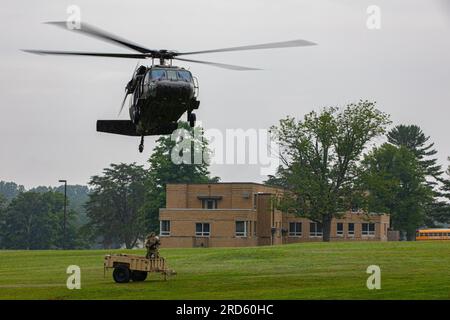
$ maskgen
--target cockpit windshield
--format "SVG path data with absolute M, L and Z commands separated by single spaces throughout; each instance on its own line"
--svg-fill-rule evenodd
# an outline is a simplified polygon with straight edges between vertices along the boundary
M 151 80 L 166 80 L 177 81 L 192 82 L 192 76 L 190 72 L 186 70 L 176 70 L 153 69 L 150 74 Z
M 180 70 L 177 72 L 178 78 L 178 79 L 182 81 L 191 82 L 192 80 L 191 73 L 185 70 Z
M 155 69 L 151 71 L 151 79 L 154 80 L 161 80 L 166 79 L 166 71 L 161 69 Z
M 167 74 L 168 80 L 172 81 L 176 81 L 178 80 L 177 78 L 177 74 L 175 70 L 167 70 Z

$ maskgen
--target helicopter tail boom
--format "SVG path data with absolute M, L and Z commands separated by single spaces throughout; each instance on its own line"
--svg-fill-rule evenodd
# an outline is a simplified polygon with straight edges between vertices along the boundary
M 115 134 L 130 136 L 142 136 L 137 132 L 135 124 L 129 120 L 97 120 L 97 131 L 100 132 Z
M 144 132 L 138 132 L 136 126 L 132 121 L 128 120 L 97 120 L 97 131 L 106 133 L 122 135 L 131 136 L 141 136 L 164 135 L 171 134 L 178 126 L 177 122 L 173 122 L 161 125 L 157 127 L 151 129 Z

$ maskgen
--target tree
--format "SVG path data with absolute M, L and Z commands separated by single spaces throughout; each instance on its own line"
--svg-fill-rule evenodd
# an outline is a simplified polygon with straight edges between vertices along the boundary
M 11 201 L 14 198 L 19 194 L 25 191 L 25 190 L 24 186 L 20 185 L 18 185 L 14 182 L 10 182 L 0 181 L 0 193 L 7 201 Z
M 210 153 L 207 140 L 194 134 L 194 130 L 201 131 L 202 129 L 198 127 L 194 129 L 189 127 L 188 123 L 179 123 L 179 128 L 186 131 L 193 136 L 190 152 L 192 163 L 176 163 L 172 158 L 172 154 L 176 145 L 181 141 L 177 139 L 172 140 L 172 136 L 162 136 L 156 141 L 156 145 L 148 161 L 149 166 L 146 184 L 147 195 L 146 196 L 145 211 L 147 230 L 159 230 L 159 209 L 166 207 L 166 192 L 165 188 L 167 183 L 212 183 L 220 181 L 218 177 L 210 177 L 210 173 L 208 169 L 208 164 L 205 160 L 195 164 L 193 152 L 198 152 L 203 155 L 207 159 Z
M 443 224 L 450 224 L 450 206 L 447 199 L 447 201 L 436 199 L 427 205 L 426 212 L 425 225 L 432 228 L 440 227 Z
M 442 191 L 442 195 L 448 199 L 449 201 L 450 199 L 450 165 L 449 165 L 446 171 L 446 173 L 447 177 L 443 179 L 443 184 L 441 189 Z M 450 157 L 448 157 L 448 161 L 450 161 Z
M 274 187 L 287 188 L 288 184 L 285 178 L 286 177 L 288 176 L 287 172 L 283 172 L 286 170 L 282 167 L 284 166 L 279 166 L 276 171 L 276 175 L 268 175 L 268 177 L 266 181 L 264 181 L 264 184 Z
M 80 243 L 77 232 L 78 231 L 75 224 L 76 218 L 79 215 L 75 211 L 70 209 L 70 199 L 67 200 L 68 210 L 64 219 L 64 193 L 54 191 L 50 191 L 41 194 L 42 201 L 47 208 L 48 211 L 54 221 L 52 242 L 51 247 L 61 249 L 71 249 L 80 248 Z M 64 225 L 64 220 L 65 218 L 65 226 Z
M 278 126 L 271 129 L 280 146 L 280 157 L 284 168 L 278 171 L 277 176 L 289 191 L 281 201 L 280 207 L 297 215 L 306 217 L 323 225 L 323 241 L 330 241 L 331 218 L 339 216 L 349 209 L 355 198 L 359 198 L 362 191 L 355 188 L 355 183 L 358 162 L 363 151 L 371 140 L 385 132 L 385 128 L 389 123 L 388 116 L 375 108 L 375 103 L 367 101 L 361 101 L 356 104 L 350 104 L 341 110 L 334 107 L 324 109 L 319 113 L 313 111 L 306 115 L 303 120 L 297 121 L 291 117 L 281 120 Z
M 126 248 L 133 248 L 136 244 L 138 239 L 143 235 L 144 229 L 142 221 L 142 207 L 144 202 L 145 190 L 145 183 L 147 174 L 143 167 L 135 164 L 111 164 L 110 168 L 105 168 L 102 176 L 93 176 L 88 184 L 93 188 L 86 205 L 87 215 L 90 220 L 88 224 L 93 233 L 96 237 L 101 236 L 105 247 L 110 247 L 115 244 L 125 244 Z
M 425 183 L 425 172 L 423 167 L 413 152 L 404 146 L 397 147 L 387 143 L 375 149 L 364 158 L 361 179 L 366 190 L 370 191 L 367 198 L 369 210 L 381 212 L 388 212 L 391 216 L 391 227 L 406 234 L 409 241 L 415 238 L 416 229 L 424 223 L 426 210 L 427 206 L 431 201 L 433 194 L 431 187 Z
M 87 223 L 87 219 L 86 214 L 85 205 L 89 197 L 89 190 L 88 186 L 82 185 L 67 185 L 68 210 L 76 213 L 74 220 L 74 223 L 77 228 Z M 40 186 L 30 189 L 29 191 L 41 193 L 49 192 L 50 191 L 55 192 L 59 192 L 64 194 L 64 185 L 59 185 L 61 186 L 55 187 Z
M 64 202 L 64 198 L 60 193 L 48 192 L 43 194 L 32 192 L 22 192 L 10 202 L 3 216 L 3 238 L 2 244 L 4 248 L 11 249 L 48 249 L 61 247 L 61 229 Z
M 71 208 L 71 202 L 68 198 L 68 210 L 66 218 L 65 237 L 64 234 L 64 196 L 61 192 L 56 192 L 57 188 L 45 187 L 39 187 L 26 192 L 23 187 L 11 182 L 9 183 L 4 183 L 3 186 L 8 186 L 8 190 L 12 191 L 16 190 L 16 194 L 10 202 L 0 194 L 0 247 L 11 249 L 35 249 L 66 248 L 66 249 L 87 247 L 87 245 L 80 236 L 76 221 L 79 214 Z
M 426 207 L 426 224 L 429 226 L 434 226 L 442 220 L 442 217 L 447 215 L 450 209 L 446 202 L 442 201 L 442 192 L 446 191 L 442 189 L 445 183 L 443 176 L 442 166 L 437 163 L 437 158 L 433 158 L 438 152 L 433 148 L 435 143 L 428 143 L 430 137 L 425 135 L 419 126 L 415 125 L 398 125 L 389 132 L 387 136 L 390 143 L 397 146 L 403 146 L 412 152 L 416 156 L 426 175 L 426 183 L 433 189 L 434 195 L 430 200 Z
M 0 248 L 3 248 L 3 236 L 5 225 L 4 226 L 5 220 L 5 216 L 7 201 L 5 197 L 1 194 L 0 195 Z
M 427 224 L 434 227 L 436 223 L 440 224 L 445 223 L 450 223 L 450 202 L 449 204 L 450 198 L 450 165 L 446 171 L 446 175 L 441 178 L 441 186 L 439 190 L 439 198 L 434 201 L 431 205 L 432 207 L 428 209 L 428 217 Z M 450 157 L 448 159 L 450 162 Z
M 434 143 L 427 143 L 431 137 L 425 135 L 419 126 L 415 125 L 398 125 L 387 133 L 388 142 L 399 147 L 403 146 L 412 152 L 416 156 L 426 175 L 433 178 L 438 181 L 443 173 L 442 166 L 437 164 L 437 158 L 429 158 L 437 154 L 437 150 L 433 149 Z M 434 186 L 436 183 L 429 182 Z
M 7 205 L 7 201 L 5 197 L 4 196 L 0 194 L 0 217 L 2 217 L 1 214 L 4 213 L 4 209 L 5 210 Z

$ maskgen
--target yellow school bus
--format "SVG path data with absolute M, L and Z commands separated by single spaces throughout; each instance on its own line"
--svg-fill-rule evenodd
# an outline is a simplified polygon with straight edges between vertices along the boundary
M 416 235 L 416 239 L 417 241 L 424 240 L 450 240 L 450 229 L 446 228 L 448 229 L 440 228 L 442 229 L 421 229 L 417 230 Z

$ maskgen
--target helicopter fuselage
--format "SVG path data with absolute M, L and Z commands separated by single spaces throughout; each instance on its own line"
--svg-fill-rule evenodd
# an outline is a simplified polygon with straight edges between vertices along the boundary
M 163 66 L 154 66 L 149 68 L 142 74 L 136 76 L 136 84 L 132 96 L 130 108 L 130 116 L 131 120 L 136 126 L 136 134 L 142 136 L 160 134 L 168 134 L 177 128 L 177 122 L 186 111 L 188 115 L 188 121 L 193 110 L 198 108 L 199 104 L 197 97 L 198 86 L 196 85 L 196 81 L 188 70 L 179 67 Z M 193 124 L 194 121 L 189 121 Z
M 130 114 L 131 120 L 97 120 L 97 131 L 101 132 L 132 136 L 141 136 L 141 142 L 139 146 L 139 152 L 143 151 L 144 136 L 170 134 L 178 127 L 177 122 L 183 113 L 187 112 L 189 123 L 191 127 L 195 126 L 196 115 L 191 112 L 199 107 L 199 103 L 197 99 L 198 87 L 195 79 L 189 71 L 183 68 L 172 66 L 172 61 L 175 60 L 212 66 L 232 70 L 242 71 L 259 69 L 235 65 L 185 58 L 187 56 L 201 54 L 224 52 L 296 47 L 311 46 L 316 43 L 300 39 L 234 47 L 229 47 L 210 50 L 192 51 L 179 52 L 174 50 L 160 49 L 150 49 L 139 45 L 83 22 L 76 28 L 70 28 L 66 21 L 53 21 L 48 23 L 122 46 L 135 51 L 131 53 L 110 53 L 44 50 L 23 50 L 30 53 L 41 54 L 82 56 L 141 59 L 152 59 L 152 67 L 141 66 L 135 70 L 132 80 L 127 84 L 125 96 L 120 111 L 123 107 L 128 95 L 132 93 L 133 97 L 130 108 Z M 153 65 L 154 59 L 159 59 L 160 65 Z
M 101 132 L 132 136 L 146 136 L 171 134 L 178 126 L 178 121 L 183 114 L 187 112 L 187 119 L 191 127 L 195 126 L 196 115 L 191 111 L 198 109 L 200 103 L 197 98 L 198 94 L 198 88 L 197 81 L 188 70 L 179 67 L 171 66 L 154 66 L 150 67 L 140 66 L 126 86 L 127 94 L 131 94 L 130 106 L 129 108 L 130 120 L 97 120 L 97 131 Z

